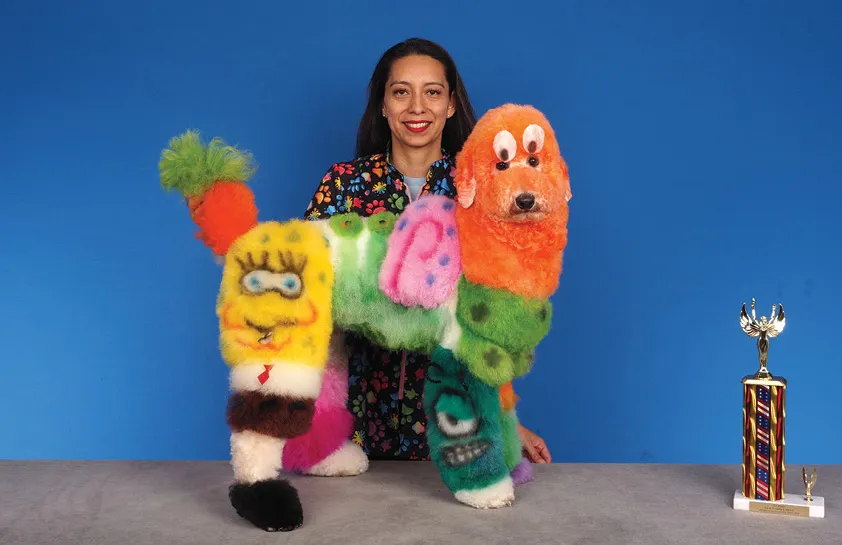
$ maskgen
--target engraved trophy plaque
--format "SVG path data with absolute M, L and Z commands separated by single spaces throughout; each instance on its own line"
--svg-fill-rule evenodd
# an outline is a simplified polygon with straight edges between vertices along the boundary
M 755 299 L 752 300 L 750 317 L 744 303 L 740 315 L 740 328 L 750 337 L 756 337 L 759 360 L 759 371 L 742 379 L 743 391 L 742 486 L 734 494 L 734 509 L 811 517 L 824 517 L 824 499 L 810 494 L 816 478 L 808 480 L 805 471 L 803 477 L 808 493 L 804 496 L 786 496 L 784 491 L 785 469 L 786 379 L 772 374 L 767 368 L 769 345 L 769 340 L 778 336 L 785 328 L 785 316 L 783 305 L 773 305 L 769 319 L 762 315 L 758 321 L 755 311 Z

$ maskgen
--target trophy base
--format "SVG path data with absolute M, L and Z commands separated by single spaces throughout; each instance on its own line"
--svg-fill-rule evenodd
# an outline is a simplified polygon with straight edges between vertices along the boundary
M 737 489 L 735 493 L 733 501 L 733 509 L 738 510 L 775 514 L 790 515 L 814 518 L 824 518 L 824 498 L 820 496 L 812 496 L 812 502 L 806 502 L 806 496 L 791 494 L 786 497 L 782 500 L 774 501 L 756 500 L 748 498 L 743 495 L 741 490 Z

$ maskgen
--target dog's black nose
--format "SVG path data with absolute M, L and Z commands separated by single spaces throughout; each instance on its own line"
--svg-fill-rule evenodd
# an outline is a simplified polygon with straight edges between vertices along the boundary
M 533 208 L 535 203 L 535 199 L 533 195 L 529 193 L 524 193 L 517 196 L 515 200 L 516 204 L 518 208 L 525 211 L 529 210 Z

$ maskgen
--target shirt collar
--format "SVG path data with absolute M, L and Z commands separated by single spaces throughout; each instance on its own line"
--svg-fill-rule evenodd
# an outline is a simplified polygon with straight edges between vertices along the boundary
M 430 172 L 437 169 L 449 169 L 452 165 L 452 156 L 443 148 L 441 148 L 442 158 L 431 164 L 428 170 L 427 176 L 428 180 Z M 392 147 L 391 140 L 389 140 L 386 145 L 384 156 L 385 161 L 388 167 L 389 171 L 393 178 L 396 178 L 403 182 L 405 176 L 392 164 L 391 157 L 391 151 Z

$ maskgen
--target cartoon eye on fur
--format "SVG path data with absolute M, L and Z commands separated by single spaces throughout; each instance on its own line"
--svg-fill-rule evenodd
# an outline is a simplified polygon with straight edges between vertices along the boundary
M 283 297 L 289 299 L 294 299 L 299 298 L 303 290 L 303 282 L 301 278 L 297 273 L 291 272 L 278 273 L 262 269 L 258 269 L 250 272 L 243 276 L 241 282 L 244 288 L 250 293 L 257 294 L 272 291 L 279 293 Z
M 530 124 L 524 131 L 522 140 L 524 149 L 531 154 L 539 153 L 542 149 L 544 144 L 545 134 L 544 130 L 538 125 L 534 124 Z
M 508 130 L 504 130 L 497 133 L 493 141 L 493 148 L 499 161 L 496 166 L 498 170 L 505 170 L 508 166 L 508 162 L 514 158 L 517 150 L 517 144 L 513 135 Z
M 537 167 L 540 163 L 539 159 L 534 155 L 540 152 L 544 145 L 545 131 L 538 125 L 534 124 L 530 124 L 524 131 L 522 142 L 525 150 L 529 153 L 528 164 L 533 167 Z
M 447 388 L 439 397 L 435 404 L 435 423 L 443 435 L 449 439 L 459 439 L 474 436 L 478 432 L 479 422 L 472 400 L 462 392 Z

